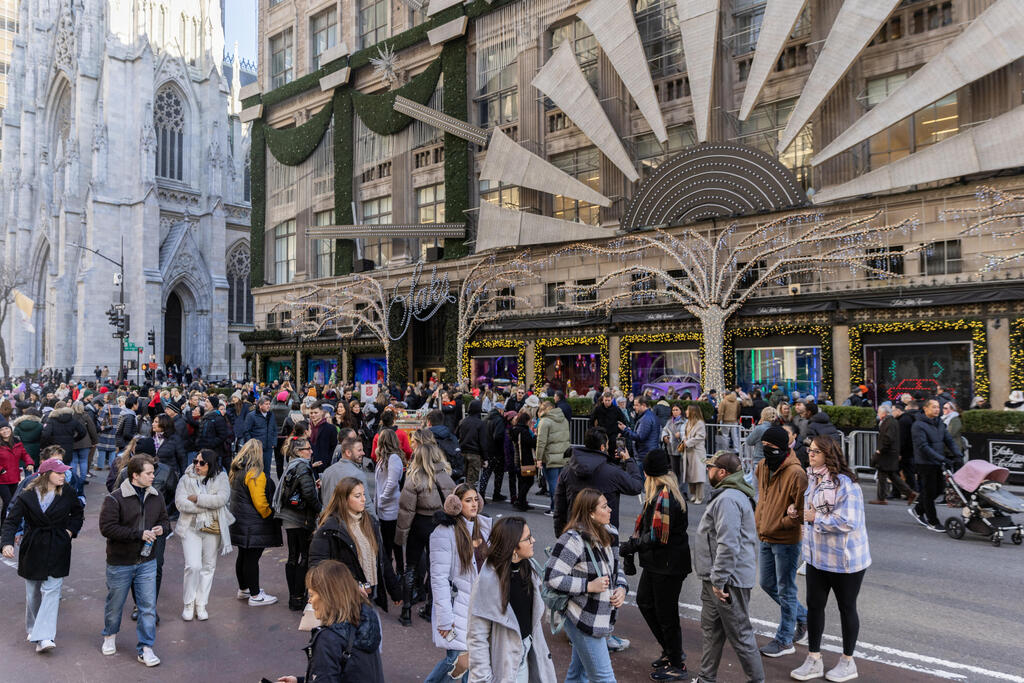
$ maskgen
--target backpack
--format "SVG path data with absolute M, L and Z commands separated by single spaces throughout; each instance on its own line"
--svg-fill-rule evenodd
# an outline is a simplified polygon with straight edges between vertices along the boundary
M 299 482 L 299 470 L 301 466 L 296 466 L 289 471 L 282 483 L 282 509 L 287 509 L 299 512 L 305 511 L 306 504 L 301 494 Z

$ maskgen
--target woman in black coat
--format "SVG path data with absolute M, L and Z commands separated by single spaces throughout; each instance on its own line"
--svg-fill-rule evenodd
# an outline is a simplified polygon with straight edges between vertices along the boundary
M 71 541 L 81 529 L 84 519 L 83 506 L 71 486 L 65 486 L 65 473 L 72 468 L 52 458 L 40 466 L 39 475 L 25 487 L 12 503 L 10 512 L 0 532 L 0 552 L 7 558 L 13 558 L 15 535 L 24 521 L 24 536 L 20 545 L 18 573 L 26 582 L 28 598 L 27 610 L 28 640 L 35 643 L 37 653 L 53 649 L 63 578 L 70 573 Z
M 516 493 L 516 497 L 513 503 L 516 508 L 522 511 L 526 511 L 530 509 L 527 497 L 528 492 L 535 480 L 535 475 L 527 477 L 521 475 L 521 466 L 531 466 L 535 464 L 534 454 L 536 443 L 536 438 L 530 427 L 534 419 L 527 410 L 522 410 L 517 414 L 513 425 L 510 431 L 510 437 L 513 453 L 513 470 L 509 474 L 510 478 L 517 477 L 518 488 L 513 489 Z
M 180 479 L 187 467 L 187 454 L 176 431 L 175 420 L 166 414 L 162 413 L 157 415 L 153 423 L 153 439 L 158 460 L 173 468 Z
M 236 521 L 230 526 L 231 543 L 239 550 L 236 559 L 237 599 L 248 599 L 249 606 L 261 606 L 276 603 L 277 597 L 266 594 L 260 587 L 259 574 L 259 560 L 265 548 L 282 546 L 280 521 L 275 520 L 270 502 L 274 495 L 274 482 L 264 475 L 262 447 L 258 440 L 252 439 L 244 445 L 232 462 L 229 478 L 231 483 L 230 510 Z

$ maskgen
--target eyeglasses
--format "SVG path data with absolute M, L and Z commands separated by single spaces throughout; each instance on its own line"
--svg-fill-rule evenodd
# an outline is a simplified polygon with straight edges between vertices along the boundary
M 198 459 L 194 461 L 194 465 L 198 467 L 207 466 L 205 465 L 209 464 L 202 460 Z
M 811 447 L 808 450 L 809 453 L 823 454 L 823 451 L 819 449 Z
M 529 543 L 531 544 L 535 543 L 536 539 L 531 535 L 526 538 L 520 540 L 519 544 L 525 543 Z

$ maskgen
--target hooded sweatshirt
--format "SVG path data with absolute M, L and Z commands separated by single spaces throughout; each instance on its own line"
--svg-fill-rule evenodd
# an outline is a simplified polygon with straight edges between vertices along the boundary
M 602 451 L 595 451 L 584 448 L 573 449 L 572 459 L 564 466 L 559 478 L 555 493 L 554 519 L 555 529 L 559 531 L 563 530 L 568 520 L 568 512 L 577 493 L 585 488 L 594 488 L 601 492 L 606 498 L 611 510 L 610 525 L 619 528 L 619 494 L 636 495 L 643 491 L 644 477 L 635 459 L 631 458 L 622 464 Z
M 756 580 L 758 543 L 754 513 L 754 489 L 744 480 L 742 470 L 729 475 L 717 484 L 710 495 L 706 509 L 699 523 L 694 544 L 694 556 L 698 577 L 720 589 L 730 586 L 741 588 L 752 588 Z

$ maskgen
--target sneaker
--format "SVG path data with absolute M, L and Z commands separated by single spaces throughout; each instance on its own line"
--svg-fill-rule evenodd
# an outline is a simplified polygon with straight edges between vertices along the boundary
M 852 658 L 848 659 L 840 657 L 839 661 L 835 667 L 831 669 L 825 674 L 825 678 L 829 681 L 839 683 L 852 680 L 858 678 L 858 673 L 855 662 Z
M 552 517 L 554 516 L 554 511 L 552 510 L 548 510 L 543 513 L 545 516 Z
M 873 499 L 868 501 L 869 504 L 880 505 L 887 505 L 889 501 L 885 500 L 875 500 Z
M 800 681 L 805 681 L 824 677 L 824 668 L 822 659 L 820 657 L 816 658 L 808 655 L 804 662 L 801 666 L 790 673 L 791 678 Z
M 134 607 L 132 611 L 130 617 L 132 621 L 138 621 L 139 616 L 139 612 L 138 607 Z
M 808 637 L 807 622 L 797 622 L 793 640 L 794 644 L 808 645 Z
M 807 562 L 802 562 L 800 566 L 798 567 L 797 572 L 798 575 L 806 575 Z
M 609 652 L 619 652 L 624 651 L 630 647 L 630 640 L 613 635 L 609 635 L 606 639 L 606 642 Z
M 236 593 L 236 599 L 243 600 L 248 600 L 251 596 L 249 589 L 239 589 Z
M 650 674 L 650 679 L 656 681 L 678 681 L 688 679 L 688 673 L 684 662 L 678 666 L 670 665 L 660 669 Z
M 940 522 L 935 524 L 927 524 L 926 527 L 928 530 L 939 533 L 945 533 L 945 528 Z
M 248 606 L 264 606 L 273 604 L 277 602 L 277 597 L 266 594 L 264 590 L 261 589 L 258 595 L 249 597 L 248 602 Z
M 35 650 L 37 653 L 41 653 L 46 652 L 52 650 L 56 647 L 53 640 L 46 639 L 37 643 Z
M 794 653 L 795 652 L 795 648 L 792 643 L 783 645 L 774 639 L 766 645 L 760 648 L 760 652 L 764 657 L 775 658 Z
M 181 616 L 184 621 L 192 621 L 194 617 L 195 613 L 195 607 L 193 603 L 185 605 Z
M 508 498 L 502 494 L 498 493 L 499 494 L 495 494 L 492 498 L 492 502 L 503 502 L 508 500 Z
M 205 621 L 209 619 L 209 615 L 206 609 L 205 605 L 198 605 L 198 603 L 195 607 L 195 612 L 196 618 L 200 621 Z
M 918 523 L 922 526 L 928 527 L 928 523 L 923 514 L 918 514 L 912 506 L 908 510 L 908 514 Z
M 142 653 L 137 656 L 137 660 L 141 663 L 145 664 L 148 667 L 154 667 L 160 664 L 160 659 L 156 656 L 151 647 L 145 646 L 142 649 Z
M 107 636 L 104 636 L 103 643 L 101 649 L 102 654 L 107 656 L 116 654 L 116 635 L 111 635 Z
M 652 662 L 651 663 L 651 667 L 657 669 L 662 668 L 667 666 L 671 663 L 669 658 L 664 654 L 658 659 Z

